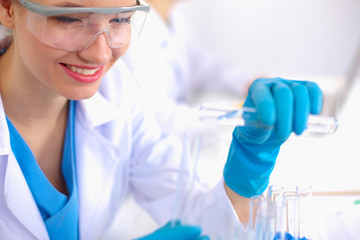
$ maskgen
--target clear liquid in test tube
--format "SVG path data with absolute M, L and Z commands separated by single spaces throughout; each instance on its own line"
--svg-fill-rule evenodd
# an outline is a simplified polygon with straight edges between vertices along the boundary
M 273 126 L 268 126 L 263 124 L 257 120 L 257 114 L 255 108 L 243 107 L 239 109 L 235 109 L 219 105 L 220 104 L 209 104 L 205 103 L 200 107 L 199 112 L 199 117 L 200 121 L 213 122 L 224 125 L 239 126 L 252 126 L 267 129 L 273 128 Z M 338 122 L 336 118 L 332 117 L 317 115 L 309 115 L 307 125 L 307 132 L 327 134 L 331 134 L 337 131 L 338 126 Z

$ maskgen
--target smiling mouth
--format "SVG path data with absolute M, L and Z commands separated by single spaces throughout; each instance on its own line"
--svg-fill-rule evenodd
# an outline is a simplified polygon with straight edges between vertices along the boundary
M 81 74 L 84 75 L 93 75 L 98 71 L 99 71 L 101 67 L 99 67 L 92 69 L 82 68 L 71 65 L 66 64 L 62 64 L 65 66 L 70 70 L 75 73 Z

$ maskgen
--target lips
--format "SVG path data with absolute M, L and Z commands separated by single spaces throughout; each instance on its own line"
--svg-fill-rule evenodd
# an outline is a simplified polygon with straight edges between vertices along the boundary
M 77 81 L 84 83 L 91 83 L 96 81 L 99 80 L 102 75 L 103 70 L 104 66 L 94 67 L 87 67 L 74 65 L 66 64 L 60 64 L 61 66 L 65 71 L 68 75 Z
M 98 67 L 93 69 L 83 68 L 77 67 L 73 65 L 66 65 L 67 68 L 76 73 L 82 74 L 85 75 L 94 75 L 99 69 L 100 71 L 100 67 Z

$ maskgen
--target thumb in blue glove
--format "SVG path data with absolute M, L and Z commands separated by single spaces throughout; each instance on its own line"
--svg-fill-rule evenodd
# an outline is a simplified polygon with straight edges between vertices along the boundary
M 307 120 L 309 114 L 319 114 L 322 108 L 322 93 L 317 84 L 312 82 L 287 80 L 279 78 L 271 79 L 256 79 L 250 87 L 248 95 L 244 103 L 244 107 L 251 107 L 256 109 L 257 119 L 261 124 L 268 127 L 260 128 L 248 126 L 249 127 L 236 127 L 233 132 L 233 139 L 230 148 L 227 161 L 224 168 L 224 179 L 227 186 L 240 195 L 248 198 L 253 196 L 262 194 L 268 186 L 270 174 L 273 170 L 281 145 L 285 142 L 292 132 L 298 135 L 302 134 L 306 128 Z
M 175 222 L 170 222 L 161 228 L 157 230 L 151 234 L 138 239 L 136 240 L 170 240 L 168 239 L 175 240 L 209 240 L 209 237 L 205 236 L 200 236 L 201 232 L 202 231 L 200 227 L 191 225 L 182 225 L 180 221 L 176 220 Z

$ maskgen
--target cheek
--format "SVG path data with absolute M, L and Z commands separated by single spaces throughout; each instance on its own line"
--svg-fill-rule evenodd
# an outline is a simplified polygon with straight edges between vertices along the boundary
M 116 60 L 123 56 L 128 50 L 130 45 L 130 43 L 116 50 L 113 54 L 114 54 L 114 58 L 116 58 Z
M 51 79 L 50 75 L 51 71 L 53 71 L 55 67 L 52 63 L 53 63 L 56 56 L 55 50 L 46 46 L 41 43 L 29 33 L 25 40 L 20 43 L 19 44 L 18 48 L 25 65 L 34 76 L 38 79 Z
M 113 58 L 108 69 L 111 68 L 112 65 L 120 58 L 126 53 L 129 48 L 130 44 L 128 44 L 122 47 L 117 49 L 113 49 L 112 54 Z

